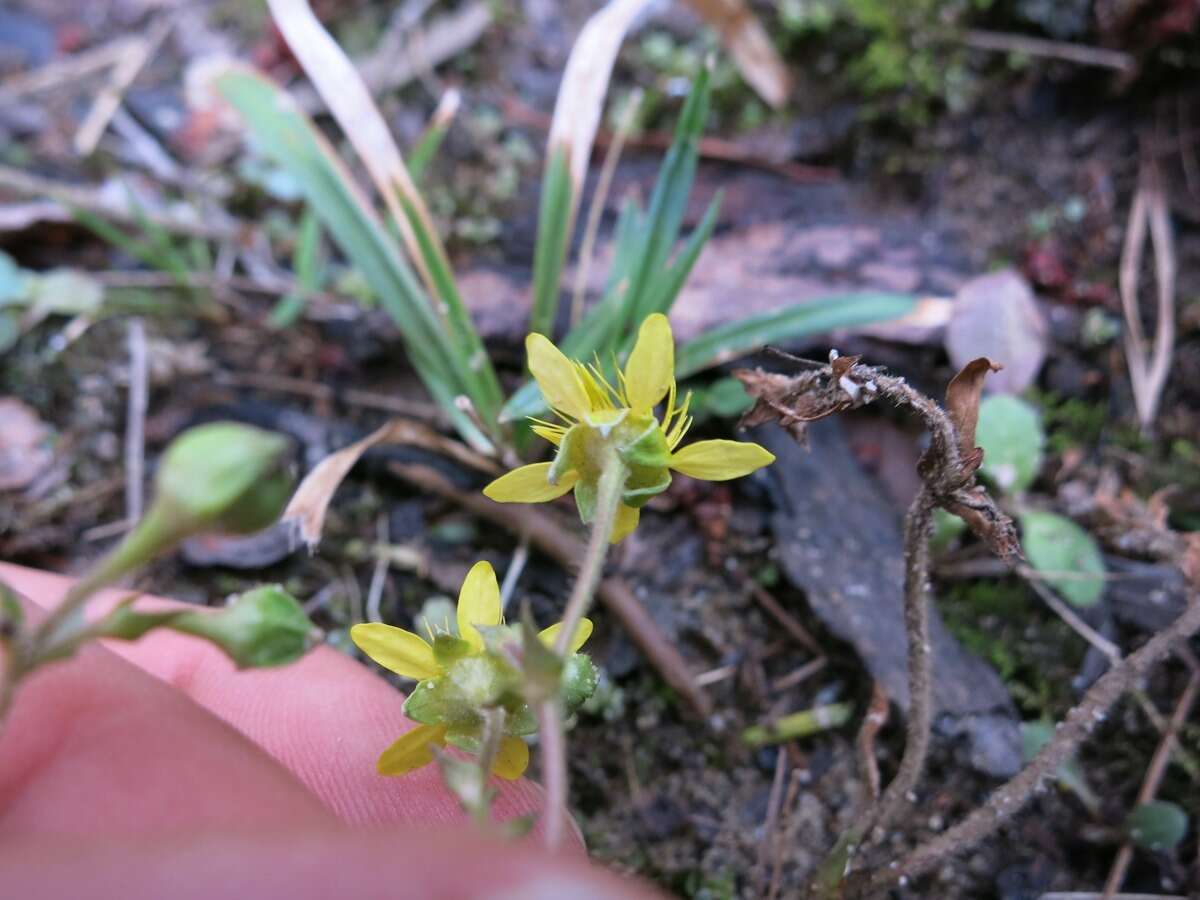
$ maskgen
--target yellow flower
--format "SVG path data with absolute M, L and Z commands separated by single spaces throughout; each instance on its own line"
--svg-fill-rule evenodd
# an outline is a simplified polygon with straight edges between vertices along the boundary
M 430 642 L 410 631 L 379 623 L 358 624 L 349 633 L 355 644 L 376 663 L 400 675 L 420 682 L 405 703 L 405 713 L 419 722 L 383 752 L 376 765 L 380 774 L 401 775 L 433 762 L 432 747 L 450 743 L 477 752 L 483 718 L 480 709 L 494 704 L 508 708 L 507 727 L 491 771 L 508 780 L 519 778 L 528 765 L 529 749 L 518 734 L 531 733 L 535 727 L 524 703 L 509 692 L 511 672 L 497 655 L 489 652 L 481 629 L 503 626 L 499 586 L 491 564 L 478 561 L 462 583 L 457 606 L 457 638 L 450 633 L 449 622 L 444 633 L 430 633 Z M 574 655 L 590 636 L 593 626 L 589 619 L 582 619 L 568 650 Z M 538 636 L 545 646 L 552 647 L 562 626 L 560 622 L 541 631 Z
M 700 441 L 677 450 L 693 420 L 688 415 L 691 392 L 677 406 L 673 336 L 666 316 L 656 313 L 645 319 L 623 371 L 618 370 L 616 386 L 608 382 L 598 366 L 570 360 L 542 334 L 531 334 L 525 339 L 529 366 L 548 406 L 560 421 L 533 420 L 532 430 L 558 447 L 554 462 L 525 465 L 497 479 L 483 489 L 486 496 L 498 502 L 546 502 L 572 491 L 584 523 L 592 521 L 605 451 L 616 450 L 629 472 L 610 541 L 617 543 L 637 527 L 640 507 L 669 486 L 672 470 L 694 478 L 717 481 L 741 477 L 773 462 L 775 456 L 755 443 L 726 440 Z M 655 416 L 654 409 L 665 400 L 661 423 Z

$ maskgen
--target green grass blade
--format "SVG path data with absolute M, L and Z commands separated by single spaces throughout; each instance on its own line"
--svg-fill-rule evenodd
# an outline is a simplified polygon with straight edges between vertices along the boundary
M 425 223 L 407 198 L 401 194 L 400 199 L 401 206 L 408 219 L 437 296 L 444 303 L 450 340 L 451 358 L 455 365 L 460 382 L 467 396 L 471 399 L 480 418 L 490 426 L 495 424 L 504 399 L 501 387 L 490 358 L 465 306 L 449 263 L 437 235 L 430 233 Z
M 699 139 L 707 119 L 709 104 L 709 74 L 707 68 L 703 68 L 694 83 L 678 122 L 673 142 L 665 158 L 647 210 L 644 231 L 644 248 L 638 265 L 631 273 L 626 303 L 629 314 L 626 320 L 627 327 L 632 329 L 653 311 L 649 287 L 656 273 L 661 272 L 678 237 L 697 167 Z
M 712 234 L 716 224 L 722 197 L 720 192 L 713 199 L 700 223 L 692 233 L 672 264 L 653 280 L 649 290 L 649 307 L 651 312 L 669 312 L 691 272 L 701 252 Z
M 678 347 L 676 353 L 676 375 L 680 380 L 705 369 L 737 358 L 766 344 L 824 332 L 898 318 L 912 311 L 917 299 L 909 295 L 874 292 L 862 292 L 829 297 L 746 318 L 711 330 L 699 337 Z
M 412 365 L 463 437 L 481 451 L 490 452 L 494 445 L 453 402 L 457 395 L 469 392 L 460 380 L 451 345 L 427 297 L 400 250 L 327 143 L 308 120 L 271 81 L 245 69 L 232 68 L 215 81 L 220 93 L 242 117 L 249 131 L 265 154 L 292 174 L 335 243 L 361 274 L 400 330 Z
M 306 206 L 299 223 L 293 254 L 292 266 L 297 286 L 296 290 L 279 299 L 268 318 L 270 328 L 283 329 L 295 323 L 304 312 L 310 294 L 318 290 L 320 285 L 319 268 L 320 222 L 311 206 Z
M 570 241 L 568 230 L 571 214 L 573 193 L 567 150 L 561 146 L 555 149 L 548 161 L 543 175 L 537 235 L 534 258 L 533 301 L 529 331 L 550 335 L 556 319 L 561 295 L 561 278 Z

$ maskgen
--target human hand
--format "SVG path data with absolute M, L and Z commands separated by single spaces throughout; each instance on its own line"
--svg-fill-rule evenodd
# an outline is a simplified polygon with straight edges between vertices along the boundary
M 112 642 L 86 647 L 72 660 L 48 666 L 23 682 L 0 736 L 0 882 L 13 897 L 201 898 L 215 894 L 298 900 L 309 897 L 530 898 L 647 898 L 647 892 L 587 865 L 579 846 L 552 857 L 533 841 L 499 844 L 474 832 L 433 766 L 396 779 L 376 775 L 375 758 L 410 724 L 401 713 L 402 698 L 391 686 L 349 658 L 323 646 L 284 669 L 239 671 L 211 645 L 163 630 L 134 643 Z M 66 578 L 0 563 L 0 578 L 24 597 L 30 616 L 53 605 L 70 584 Z M 495 815 L 502 820 L 538 810 L 539 790 L 523 780 L 496 783 Z M 95 607 L 110 606 L 125 594 L 112 591 L 97 596 Z

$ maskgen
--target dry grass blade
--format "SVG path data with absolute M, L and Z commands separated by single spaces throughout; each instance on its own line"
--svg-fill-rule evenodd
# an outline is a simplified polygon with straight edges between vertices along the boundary
M 146 35 L 119 57 L 111 73 L 109 82 L 103 86 L 80 126 L 74 138 L 74 148 L 77 154 L 84 157 L 91 155 L 120 105 L 124 94 L 167 36 L 173 24 L 170 19 L 164 18 L 155 23 Z
M 436 234 L 432 219 L 404 163 L 403 158 L 378 108 L 354 65 L 315 16 L 307 0 L 268 0 L 273 19 L 288 45 L 361 159 L 399 229 L 410 256 L 432 294 L 439 295 L 415 234 L 401 201 L 409 204 L 430 235 Z
M 688 4 L 720 34 L 723 42 L 742 75 L 755 91 L 773 108 L 778 109 L 784 105 L 791 90 L 792 78 L 771 42 L 763 26 L 743 0 L 688 0 Z
M 1175 255 L 1166 200 L 1156 162 L 1150 156 L 1132 204 L 1120 262 L 1119 286 L 1126 328 L 1124 345 L 1139 422 L 1147 430 L 1154 421 L 1163 389 L 1170 371 L 1175 337 Z M 1157 320 L 1153 342 L 1149 355 L 1146 349 L 1147 340 L 1142 325 L 1138 290 L 1147 231 L 1153 244 L 1157 292 Z
M 569 223 L 574 222 L 614 63 L 623 39 L 636 20 L 651 4 L 653 0 L 612 0 L 606 6 L 594 14 L 583 27 L 572 49 L 558 93 L 547 145 L 547 159 L 560 147 L 566 151 L 573 190 Z
M 467 466 L 492 475 L 499 471 L 493 462 L 453 440 L 448 439 L 424 426 L 407 420 L 397 419 L 382 426 L 364 438 L 328 456 L 311 470 L 297 489 L 282 516 L 284 521 L 295 521 L 301 539 L 312 549 L 319 543 L 329 505 L 335 492 L 352 468 L 367 450 L 384 443 L 402 443 L 426 448 L 442 453 Z

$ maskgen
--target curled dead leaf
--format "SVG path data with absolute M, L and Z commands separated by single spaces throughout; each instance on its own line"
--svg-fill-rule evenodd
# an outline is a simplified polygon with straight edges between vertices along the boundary
M 959 491 L 941 504 L 947 511 L 960 517 L 977 536 L 987 544 L 991 552 L 1007 563 L 1022 557 L 1018 534 L 1012 519 L 999 508 L 983 488 L 976 487 Z
M 974 472 L 982 461 L 982 453 L 976 454 L 975 437 L 984 382 L 988 373 L 1001 371 L 1003 366 L 986 357 L 980 357 L 969 361 L 951 380 L 946 391 L 946 408 L 958 436 L 959 450 L 966 464 L 970 459 L 975 464 L 968 469 Z
M 311 550 L 319 543 L 329 505 L 336 490 L 365 452 L 379 444 L 399 443 L 422 447 L 439 452 L 470 468 L 492 475 L 498 474 L 499 468 L 493 461 L 474 452 L 465 446 L 415 422 L 399 419 L 386 424 L 362 439 L 326 457 L 311 470 L 297 489 L 282 516 L 282 521 L 295 523 L 300 537 Z

